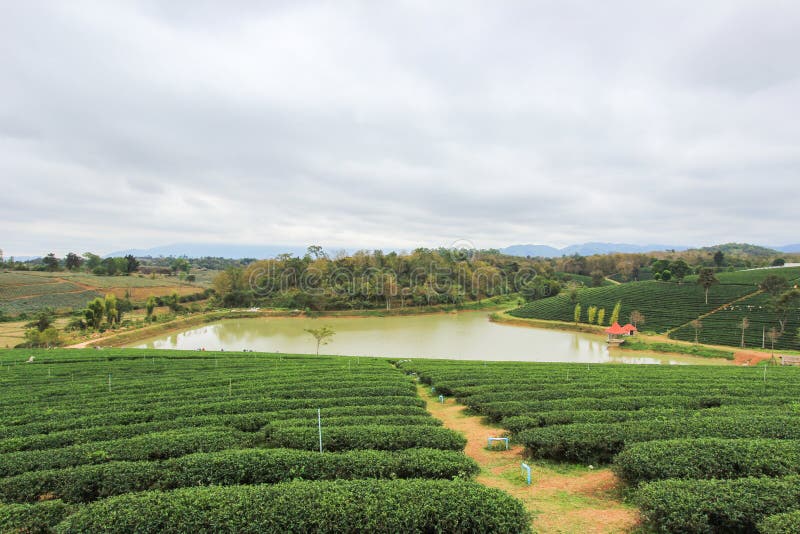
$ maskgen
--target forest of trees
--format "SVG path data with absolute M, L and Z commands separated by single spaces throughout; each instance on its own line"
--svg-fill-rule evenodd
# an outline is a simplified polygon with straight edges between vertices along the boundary
M 447 304 L 458 305 L 491 297 L 520 292 L 532 298 L 550 291 L 558 291 L 559 284 L 552 279 L 554 272 L 549 262 L 506 256 L 493 251 L 455 251 L 447 249 L 419 249 L 407 254 L 360 251 L 350 256 L 341 255 L 331 258 L 318 247 L 309 247 L 309 253 L 301 258 L 286 254 L 271 260 L 256 261 L 242 267 L 230 267 L 217 276 L 213 285 L 219 300 L 226 306 L 266 305 L 285 308 L 317 310 L 387 308 Z

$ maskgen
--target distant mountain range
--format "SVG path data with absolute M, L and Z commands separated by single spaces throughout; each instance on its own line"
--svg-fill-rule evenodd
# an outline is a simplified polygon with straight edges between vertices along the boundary
M 258 259 L 273 258 L 280 254 L 287 253 L 298 256 L 306 254 L 307 247 L 288 245 L 248 245 L 201 243 L 178 243 L 143 249 L 133 249 L 118 251 L 107 255 L 107 257 L 119 257 L 131 254 L 138 257 L 183 256 L 194 258 L 208 256 L 230 258 L 254 258 Z M 596 254 L 623 253 L 643 253 L 668 250 L 683 251 L 693 248 L 688 246 L 655 244 L 640 245 L 623 243 L 590 242 L 572 245 L 561 248 L 537 244 L 514 245 L 500 249 L 502 253 L 515 256 L 545 257 L 549 258 L 577 254 L 584 256 Z M 726 252 L 761 250 L 763 254 L 773 254 L 777 252 L 792 253 L 800 253 L 800 243 L 770 248 L 751 245 L 730 243 L 723 245 L 704 247 L 700 250 L 715 250 L 720 249 Z M 346 249 L 351 252 L 357 248 L 350 247 Z M 330 253 L 330 249 L 325 250 Z
M 238 259 L 245 258 L 265 259 L 272 258 L 284 253 L 288 253 L 299 257 L 306 253 L 307 247 L 302 247 L 286 245 L 246 245 L 203 243 L 178 243 L 144 249 L 133 249 L 118 251 L 109 254 L 105 257 L 120 257 L 131 254 L 137 257 L 171 257 L 177 257 L 184 256 L 192 258 L 205 257 L 218 257 Z
M 655 251 L 671 250 L 680 251 L 687 250 L 691 247 L 682 246 L 654 244 L 642 245 L 619 243 L 590 242 L 582 244 L 571 245 L 563 248 L 557 248 L 545 245 L 514 245 L 501 249 L 503 253 L 516 256 L 547 257 L 553 257 L 568 256 L 576 254 L 583 256 L 598 254 L 621 253 L 643 253 Z

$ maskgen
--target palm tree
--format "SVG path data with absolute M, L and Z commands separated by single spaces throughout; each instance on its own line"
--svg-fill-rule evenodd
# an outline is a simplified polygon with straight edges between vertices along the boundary
M 708 304 L 708 295 L 710 287 L 715 284 L 719 283 L 719 281 L 716 277 L 713 269 L 709 268 L 704 268 L 700 270 L 697 283 L 703 287 L 705 291 L 705 304 Z

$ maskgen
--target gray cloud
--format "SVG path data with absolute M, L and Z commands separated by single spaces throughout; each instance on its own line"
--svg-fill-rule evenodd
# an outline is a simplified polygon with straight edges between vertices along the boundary
M 588 240 L 701 244 L 737 240 L 774 244 L 800 241 L 793 224 L 800 172 L 800 124 L 793 117 L 800 105 L 800 5 L 793 2 L 722 1 L 694 2 L 397 2 L 20 2 L 5 5 L 0 30 L 0 248 L 18 254 L 146 247 L 178 241 L 321 244 L 334 248 L 439 246 L 464 237 L 483 247 L 533 241 L 560 245 Z

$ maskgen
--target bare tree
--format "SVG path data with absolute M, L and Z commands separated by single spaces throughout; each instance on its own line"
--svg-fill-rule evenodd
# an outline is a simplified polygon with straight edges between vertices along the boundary
M 748 318 L 744 317 L 738 325 L 739 328 L 741 328 L 741 341 L 740 345 L 743 349 L 745 346 L 745 330 L 750 327 L 750 322 Z
M 699 333 L 702 329 L 703 325 L 701 320 L 700 319 L 696 319 L 690 322 L 690 323 L 692 327 L 693 327 L 695 332 L 695 336 L 694 340 L 695 344 L 699 343 Z
M 772 327 L 769 331 L 767 335 L 770 340 L 771 344 L 771 361 L 775 361 L 774 349 L 775 343 L 781 336 L 783 333 L 774 327 Z
M 644 314 L 637 310 L 633 310 L 630 315 L 630 321 L 638 330 L 638 323 L 644 324 L 646 319 Z

